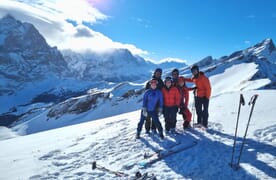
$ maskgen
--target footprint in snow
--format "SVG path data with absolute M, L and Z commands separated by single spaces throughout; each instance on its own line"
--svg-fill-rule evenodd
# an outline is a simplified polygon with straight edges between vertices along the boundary
M 264 141 L 276 143 L 275 137 L 276 135 L 276 125 L 272 125 L 274 126 L 265 127 L 267 128 L 257 130 L 254 132 L 254 136 L 255 136 L 259 139 Z
M 40 157 L 39 160 L 47 160 L 51 159 L 55 156 L 61 153 L 61 151 L 59 150 L 53 150 L 55 151 L 50 151 L 50 152 Z

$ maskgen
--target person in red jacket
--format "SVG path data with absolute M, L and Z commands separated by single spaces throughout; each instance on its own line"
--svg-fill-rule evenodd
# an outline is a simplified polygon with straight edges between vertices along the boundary
M 190 127 L 191 117 L 192 119 L 192 114 L 189 109 L 188 107 L 189 101 L 189 90 L 192 90 L 192 88 L 190 88 L 186 87 L 185 80 L 186 79 L 182 76 L 181 75 L 178 79 L 178 88 L 180 96 L 180 109 L 179 114 L 182 114 L 184 122 L 183 124 L 183 128 L 185 129 Z
M 176 122 L 176 118 L 180 102 L 180 98 L 178 89 L 176 87 L 172 86 L 172 78 L 167 76 L 164 83 L 165 85 L 162 89 L 163 98 L 164 104 L 163 112 L 165 120 L 165 125 L 166 133 L 169 133 L 170 131 L 173 133 L 175 132 Z
M 201 124 L 202 125 L 206 128 L 208 127 L 208 119 L 209 115 L 208 111 L 209 105 L 209 101 L 211 94 L 211 87 L 209 79 L 204 75 L 204 73 L 199 71 L 199 67 L 196 65 L 194 65 L 191 69 L 193 76 L 192 78 L 185 78 L 185 81 L 195 83 L 196 87 L 195 102 L 196 111 L 197 115 L 197 124 Z

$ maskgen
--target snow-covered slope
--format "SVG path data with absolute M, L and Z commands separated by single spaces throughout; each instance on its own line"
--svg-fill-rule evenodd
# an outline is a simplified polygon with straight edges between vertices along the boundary
M 134 84 L 125 82 L 119 84 L 116 86 L 111 86 L 104 90 L 100 87 L 89 90 L 87 93 L 81 96 L 71 98 L 64 101 L 48 107 L 42 106 L 43 110 L 38 113 L 34 113 L 22 118 L 20 122 L 13 124 L 12 129 L 21 135 L 35 133 L 42 131 L 48 130 L 65 126 L 93 120 L 105 117 L 107 117 L 136 110 L 140 108 L 143 90 L 143 85 L 139 84 Z
M 207 133 L 199 130 L 189 130 L 175 136 L 170 135 L 165 137 L 165 140 L 160 140 L 158 136 L 142 134 L 142 138 L 138 140 L 134 139 L 137 124 L 141 111 L 136 111 L 107 118 L 80 124 L 11 139 L 0 141 L 1 150 L 0 161 L 0 179 L 115 179 L 128 179 L 126 178 L 119 178 L 110 173 L 91 169 L 91 163 L 95 160 L 99 164 L 111 169 L 133 175 L 138 171 L 156 174 L 158 179 L 276 179 L 276 153 L 275 129 L 276 131 L 275 114 L 276 103 L 273 98 L 276 92 L 275 90 L 243 91 L 247 103 L 252 95 L 259 94 L 252 117 L 245 146 L 241 159 L 241 168 L 237 171 L 232 170 L 228 164 L 231 158 L 234 130 L 237 114 L 240 92 L 228 93 L 212 98 L 210 106 L 210 127 Z M 165 158 L 145 168 L 135 163 L 144 161 L 144 152 L 151 153 L 160 149 L 168 149 L 178 143 L 186 143 L 190 141 L 196 141 L 197 145 L 192 148 Z M 250 105 L 242 106 L 238 136 L 238 142 L 243 137 L 249 113 Z M 182 121 L 179 115 L 177 128 L 182 128 Z M 165 122 L 162 117 L 162 124 Z

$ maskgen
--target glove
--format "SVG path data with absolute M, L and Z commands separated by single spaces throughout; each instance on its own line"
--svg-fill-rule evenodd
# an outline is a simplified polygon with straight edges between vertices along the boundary
M 183 112 L 181 108 L 179 108 L 178 114 L 183 114 Z
M 174 113 L 177 113 L 179 110 L 179 106 L 174 106 Z
M 146 108 L 142 108 L 142 113 L 144 117 L 147 117 L 148 116 L 147 109 Z
M 163 109 L 162 108 L 158 108 L 158 116 L 161 116 L 163 112 Z
M 185 105 L 182 105 L 181 107 L 180 105 L 179 112 L 177 113 L 182 114 L 184 113 L 186 108 Z

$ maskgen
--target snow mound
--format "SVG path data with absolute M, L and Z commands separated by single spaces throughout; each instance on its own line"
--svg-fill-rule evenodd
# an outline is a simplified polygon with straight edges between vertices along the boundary
M 17 137 L 18 135 L 9 128 L 2 126 L 0 126 L 0 141 L 3 140 L 4 140 Z

